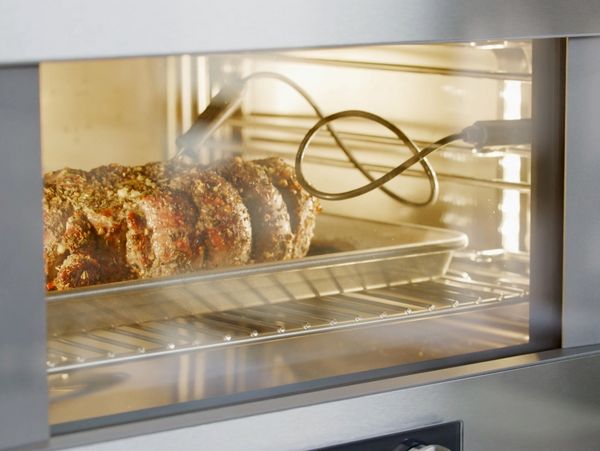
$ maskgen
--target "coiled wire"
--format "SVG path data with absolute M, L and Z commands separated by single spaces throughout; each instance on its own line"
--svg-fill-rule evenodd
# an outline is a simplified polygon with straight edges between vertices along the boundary
M 295 158 L 295 169 L 297 178 L 304 188 L 312 194 L 320 198 L 328 200 L 343 200 L 360 196 L 378 188 L 395 199 L 403 203 L 414 206 L 425 206 L 435 202 L 439 194 L 439 183 L 435 172 L 426 159 L 427 155 L 457 140 L 462 139 L 462 134 L 453 134 L 443 138 L 420 150 L 397 126 L 378 115 L 363 110 L 347 110 L 332 114 L 321 119 L 307 132 L 300 145 Z M 413 152 L 412 156 L 396 167 L 377 179 L 373 177 L 353 158 L 349 152 L 344 151 L 354 165 L 369 178 L 370 182 L 358 188 L 342 192 L 333 193 L 321 191 L 310 184 L 303 175 L 302 164 L 306 151 L 314 135 L 323 127 L 336 120 L 350 117 L 356 117 L 371 120 L 382 125 L 394 133 Z M 426 201 L 418 202 L 403 198 L 387 190 L 383 185 L 418 162 L 422 165 L 430 183 L 430 195 Z
M 435 203 L 439 195 L 439 182 L 435 171 L 426 158 L 431 153 L 453 142 L 464 138 L 461 133 L 449 135 L 421 149 L 398 127 L 384 118 L 373 113 L 360 110 L 352 110 L 342 111 L 326 116 L 308 93 L 304 89 L 291 79 L 279 73 L 259 70 L 241 79 L 243 86 L 254 79 L 272 79 L 282 82 L 296 91 L 309 105 L 318 117 L 318 121 L 306 134 L 300 144 L 295 159 L 295 171 L 299 182 L 308 192 L 317 197 L 326 200 L 343 200 L 353 198 L 367 193 L 375 189 L 379 189 L 393 199 L 407 205 L 421 207 Z M 392 132 L 406 145 L 413 155 L 398 166 L 378 178 L 365 169 L 342 140 L 331 124 L 335 121 L 344 118 L 360 118 L 370 120 L 378 123 Z M 355 189 L 335 193 L 323 191 L 310 184 L 304 175 L 303 168 L 303 161 L 309 146 L 313 138 L 323 126 L 325 127 L 351 164 L 368 179 L 369 183 Z M 417 163 L 421 165 L 429 183 L 429 195 L 425 201 L 416 201 L 400 196 L 383 185 Z M 181 149 L 175 157 L 179 157 L 186 149 Z

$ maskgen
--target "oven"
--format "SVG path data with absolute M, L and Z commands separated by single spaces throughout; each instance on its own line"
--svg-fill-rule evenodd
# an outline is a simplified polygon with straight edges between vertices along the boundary
M 86 5 L 64 0 L 53 6 L 9 3 L 0 9 L 0 49 L 1 253 L 4 267 L 0 277 L 0 449 L 26 447 L 99 449 L 433 449 L 560 449 L 597 446 L 600 398 L 594 382 L 600 374 L 600 308 L 596 294 L 600 215 L 594 191 L 600 159 L 594 151 L 597 135 L 600 12 L 594 2 L 480 2 L 368 2 L 208 4 L 189 2 Z

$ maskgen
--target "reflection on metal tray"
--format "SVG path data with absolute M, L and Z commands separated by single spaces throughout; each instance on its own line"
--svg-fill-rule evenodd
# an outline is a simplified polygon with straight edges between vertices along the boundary
M 318 219 L 315 235 L 309 256 L 303 259 L 216 270 L 208 270 L 175 277 L 111 284 L 96 288 L 77 289 L 48 296 L 48 333 L 52 336 L 75 332 L 175 317 L 283 302 L 391 286 L 439 277 L 446 272 L 453 250 L 462 249 L 467 243 L 467 237 L 459 232 L 407 224 L 391 224 L 326 215 L 321 215 Z

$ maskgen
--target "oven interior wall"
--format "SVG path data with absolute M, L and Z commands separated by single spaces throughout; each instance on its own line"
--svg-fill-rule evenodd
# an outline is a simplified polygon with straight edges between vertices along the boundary
M 67 167 L 89 170 L 88 169 L 113 162 L 129 165 L 141 164 L 163 158 L 166 141 L 166 61 L 160 58 L 130 59 L 97 61 L 50 63 L 41 65 L 40 76 L 41 89 L 42 164 L 44 173 Z

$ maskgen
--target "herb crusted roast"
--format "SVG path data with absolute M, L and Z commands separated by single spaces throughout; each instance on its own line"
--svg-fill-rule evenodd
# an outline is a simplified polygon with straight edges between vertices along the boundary
M 318 202 L 300 186 L 291 167 L 278 158 L 249 161 L 236 157 L 220 161 L 208 167 L 178 163 L 154 163 L 133 167 L 112 164 L 87 171 L 64 169 L 44 175 L 43 217 L 44 221 L 44 258 L 47 290 L 60 290 L 126 280 L 178 274 L 195 270 L 298 258 L 306 255 L 313 235 Z

